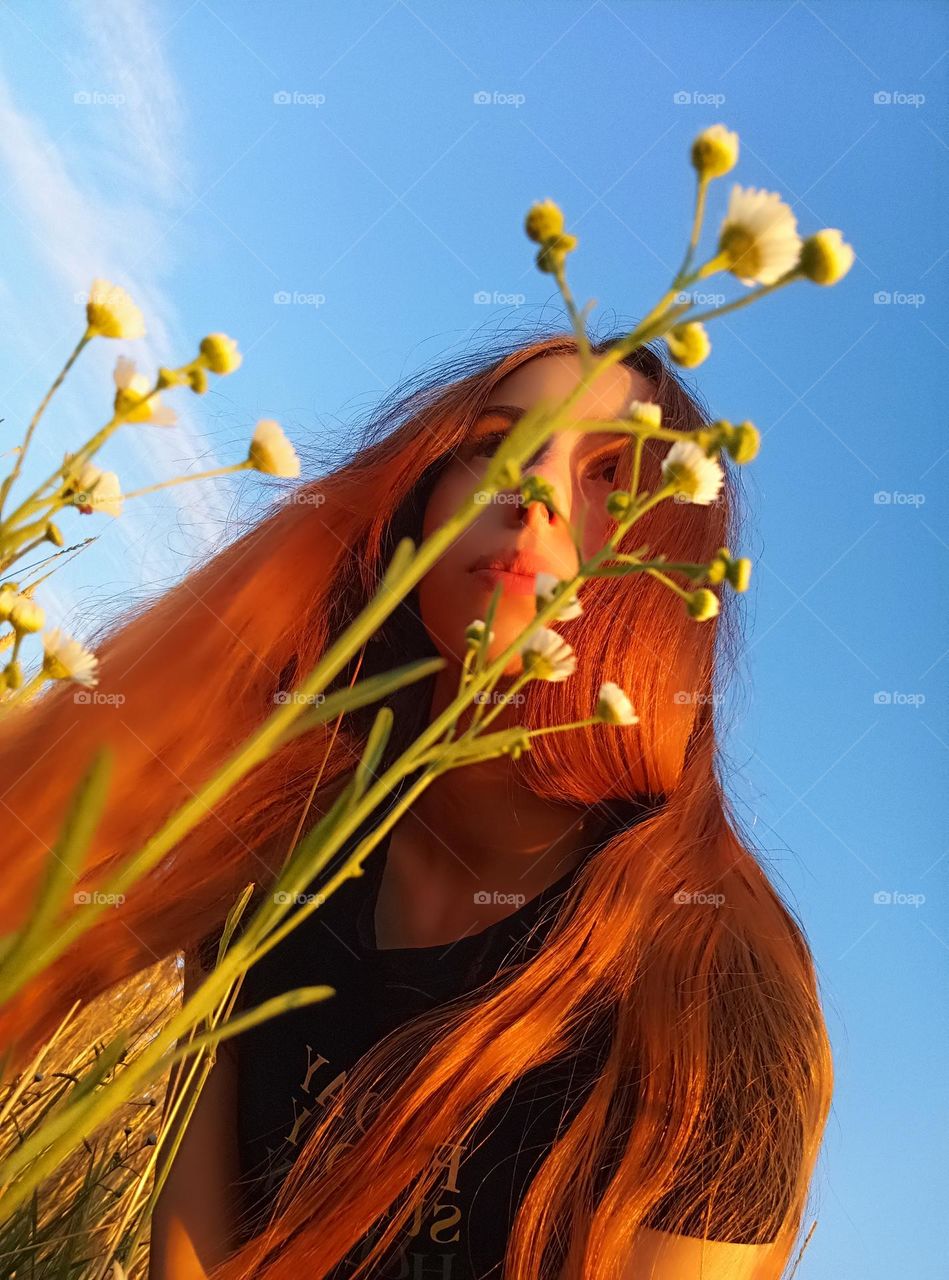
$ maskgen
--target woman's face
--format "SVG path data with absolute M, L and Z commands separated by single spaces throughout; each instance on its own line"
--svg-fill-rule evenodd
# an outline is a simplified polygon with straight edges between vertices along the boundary
M 452 663 L 464 660 L 466 627 L 476 618 L 483 618 L 497 582 L 503 586 L 492 628 L 495 637 L 488 654 L 493 657 L 514 640 L 535 614 L 533 573 L 541 569 L 566 579 L 579 568 L 576 549 L 564 521 L 536 501 L 525 508 L 515 489 L 498 492 L 418 584 L 421 618 L 438 652 Z M 516 413 L 527 410 L 539 399 L 562 399 L 574 390 L 582 374 L 578 357 L 567 353 L 533 358 L 498 383 L 471 434 L 439 478 L 425 510 L 423 533 L 425 538 L 452 516 L 484 473 L 501 435 L 510 431 Z M 568 521 L 582 531 L 584 559 L 605 544 L 615 526 L 605 509 L 606 496 L 615 488 L 616 459 L 628 440 L 614 433 L 590 432 L 556 432 L 541 450 L 521 466 L 522 474 L 535 474 L 552 486 L 555 502 Z M 650 400 L 653 388 L 647 379 L 624 365 L 611 367 L 586 389 L 571 410 L 573 419 L 615 418 L 624 412 L 631 399 Z M 524 575 L 502 574 L 473 568 L 480 558 L 513 556 L 516 552 L 526 559 Z M 516 653 L 504 671 L 511 676 L 522 669 Z

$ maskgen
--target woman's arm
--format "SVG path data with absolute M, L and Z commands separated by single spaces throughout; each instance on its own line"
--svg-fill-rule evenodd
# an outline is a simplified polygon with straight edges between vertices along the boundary
M 152 1215 L 149 1280 L 206 1280 L 205 1270 L 227 1256 L 232 1250 L 235 1207 L 232 1188 L 239 1172 L 236 1131 L 237 1109 L 237 1068 L 231 1043 L 219 1044 L 216 1059 L 199 1096 Z M 189 996 L 204 976 L 196 961 L 188 956 L 185 963 L 184 994 Z
M 632 1252 L 622 1273 L 622 1280 L 780 1280 L 779 1250 L 770 1244 L 750 1245 L 713 1241 L 643 1228 L 638 1233 Z

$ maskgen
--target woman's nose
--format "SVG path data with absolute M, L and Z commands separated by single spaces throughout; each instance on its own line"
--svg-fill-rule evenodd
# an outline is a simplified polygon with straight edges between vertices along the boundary
M 568 437 L 562 435 L 553 437 L 523 464 L 521 469 L 523 475 L 535 475 L 551 487 L 557 507 L 570 519 L 569 500 L 571 492 L 570 451 L 566 446 Z M 529 524 L 536 521 L 553 523 L 556 518 L 541 502 L 525 503 L 520 499 L 514 506 L 515 516 L 519 522 Z

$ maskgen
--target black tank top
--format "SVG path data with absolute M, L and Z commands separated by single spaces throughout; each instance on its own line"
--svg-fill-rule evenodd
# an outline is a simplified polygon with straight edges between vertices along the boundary
M 239 1004 L 248 1009 L 295 987 L 328 984 L 336 994 L 322 1002 L 287 1012 L 241 1034 L 227 1045 L 237 1062 L 240 1232 L 242 1242 L 264 1225 L 275 1194 L 327 1098 L 332 1097 L 358 1059 L 385 1034 L 422 1013 L 488 982 L 504 964 L 526 962 L 539 949 L 576 874 L 599 845 L 592 846 L 573 869 L 496 923 L 443 946 L 377 949 L 373 915 L 388 848 L 386 836 L 364 862 L 364 875 L 348 880 L 247 973 Z M 558 1135 L 569 1125 L 593 1084 L 609 1047 L 609 1027 L 603 1023 L 583 1043 L 558 1059 L 526 1072 L 510 1087 L 461 1147 L 445 1154 L 432 1207 L 410 1219 L 384 1263 L 371 1273 L 378 1280 L 500 1280 L 506 1245 L 520 1201 Z M 347 1279 L 381 1232 L 383 1217 L 331 1272 L 333 1280 Z M 334 870 L 372 826 L 366 822 L 331 861 Z M 772 1238 L 753 1223 L 740 1242 Z

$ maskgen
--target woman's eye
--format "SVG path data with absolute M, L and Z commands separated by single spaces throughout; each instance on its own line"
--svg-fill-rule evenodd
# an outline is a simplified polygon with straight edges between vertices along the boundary
M 617 457 L 612 456 L 597 463 L 592 464 L 588 472 L 589 479 L 600 480 L 610 484 L 614 483 L 615 476 L 619 461 Z
M 482 456 L 493 452 L 503 439 L 506 433 L 502 432 L 495 432 L 485 435 L 480 438 L 475 447 L 473 452 L 473 456 Z

